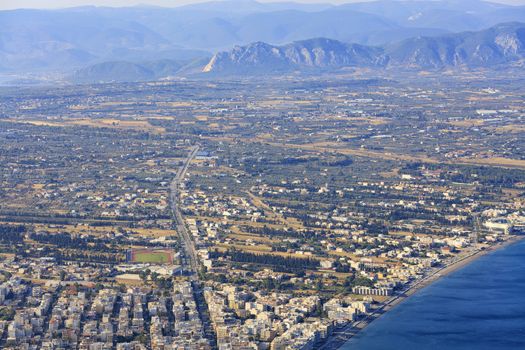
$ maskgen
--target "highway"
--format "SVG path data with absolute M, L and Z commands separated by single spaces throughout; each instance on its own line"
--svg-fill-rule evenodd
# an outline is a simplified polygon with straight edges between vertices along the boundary
M 181 240 L 181 244 L 183 249 L 182 265 L 185 270 L 190 273 L 190 278 L 195 282 L 198 278 L 198 272 L 199 262 L 195 246 L 190 233 L 184 221 L 180 208 L 180 204 L 179 191 L 180 185 L 184 179 L 190 163 L 195 157 L 199 149 L 199 146 L 194 146 L 187 158 L 186 158 L 182 167 L 180 167 L 170 185 L 170 205 L 175 226 L 175 228 Z

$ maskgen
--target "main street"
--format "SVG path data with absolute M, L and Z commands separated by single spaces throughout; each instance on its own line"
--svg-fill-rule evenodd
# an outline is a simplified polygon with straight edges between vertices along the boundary
M 199 146 L 194 146 L 187 158 L 186 158 L 182 167 L 180 167 L 170 185 L 170 204 L 176 231 L 181 240 L 181 245 L 183 249 L 183 258 L 182 265 L 185 270 L 191 274 L 190 277 L 192 281 L 196 281 L 198 278 L 198 271 L 199 263 L 196 250 L 190 233 L 184 221 L 180 208 L 180 204 L 179 191 L 180 185 L 184 179 L 190 163 L 195 157 L 199 149 Z
M 191 280 L 198 312 L 204 327 L 204 333 L 212 349 L 216 349 L 216 336 L 210 320 L 206 303 L 204 299 L 202 287 L 199 282 L 199 261 L 193 240 L 184 220 L 183 216 L 180 210 L 180 203 L 179 190 L 191 162 L 195 157 L 199 149 L 198 145 L 192 148 L 190 153 L 183 163 L 182 167 L 180 167 L 170 185 L 170 205 L 175 228 L 181 240 L 182 254 L 182 266 L 189 275 L 190 280 Z

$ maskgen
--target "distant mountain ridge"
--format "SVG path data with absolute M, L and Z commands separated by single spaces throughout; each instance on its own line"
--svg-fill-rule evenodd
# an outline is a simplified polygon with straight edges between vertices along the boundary
M 378 1 L 333 5 L 325 3 L 315 4 L 305 4 L 289 2 L 261 3 L 251 0 L 227 0 L 168 8 L 144 6 L 116 8 L 91 6 L 53 10 L 22 10 L 0 11 L 0 72 L 11 73 L 43 72 L 50 71 L 70 72 L 89 65 L 116 61 L 141 62 L 165 59 L 184 60 L 207 57 L 212 51 L 225 50 L 235 45 L 245 45 L 259 41 L 280 45 L 316 37 L 322 37 L 369 46 L 383 45 L 418 36 L 434 36 L 459 31 L 484 29 L 498 23 L 514 21 L 525 22 L 525 6 L 510 6 L 477 0 L 395 1 Z
M 467 32 L 434 37 L 421 37 L 405 40 L 399 43 L 387 46 L 387 54 L 392 64 L 425 68 L 433 68 L 465 66 L 470 67 L 487 67 L 519 61 L 525 58 L 525 23 L 514 23 L 501 24 L 485 30 L 476 32 Z
M 164 60 L 156 62 L 148 62 L 140 64 L 126 61 L 115 61 L 99 63 L 76 71 L 70 79 L 77 83 L 117 82 L 138 81 L 144 81 L 157 79 L 166 76 L 175 75 L 182 65 L 179 62 L 171 60 Z
M 449 67 L 487 67 L 518 62 L 525 59 L 525 23 L 505 23 L 479 32 L 466 32 L 435 37 L 418 37 L 404 40 L 398 43 L 379 47 L 351 44 L 329 39 L 313 39 L 294 42 L 280 47 L 258 42 L 243 46 L 236 46 L 232 50 L 215 54 L 202 71 L 206 73 L 234 74 L 275 73 L 285 71 L 350 67 L 364 67 L 387 68 L 399 67 L 421 69 L 437 69 Z
M 99 63 L 77 70 L 73 74 L 69 76 L 68 80 L 75 83 L 93 83 L 126 82 L 149 81 L 155 80 L 172 78 L 178 75 L 182 70 L 186 73 L 193 72 L 199 72 L 202 67 L 205 63 L 204 59 L 199 59 L 187 61 L 182 61 L 163 59 L 137 63 L 126 61 L 111 61 Z
M 258 42 L 242 47 L 238 46 L 228 52 L 221 52 L 213 56 L 209 63 L 204 67 L 203 72 L 223 71 L 262 72 L 287 70 L 291 68 L 319 68 L 353 66 L 379 66 L 385 64 L 382 49 L 356 44 L 348 44 L 332 39 L 318 38 L 296 42 L 282 46 L 273 46 L 262 42 Z

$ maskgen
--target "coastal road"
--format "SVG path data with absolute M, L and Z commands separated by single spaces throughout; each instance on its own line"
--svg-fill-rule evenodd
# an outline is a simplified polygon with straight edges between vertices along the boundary
M 199 146 L 194 146 L 182 165 L 177 172 L 175 177 L 170 184 L 170 206 L 175 227 L 176 230 L 181 240 L 183 251 L 183 268 L 191 274 L 190 279 L 195 282 L 198 278 L 198 272 L 199 262 L 195 246 L 190 233 L 184 221 L 183 215 L 180 210 L 180 204 L 179 191 L 180 185 L 184 179 L 186 173 L 191 162 L 195 157 L 199 149 Z

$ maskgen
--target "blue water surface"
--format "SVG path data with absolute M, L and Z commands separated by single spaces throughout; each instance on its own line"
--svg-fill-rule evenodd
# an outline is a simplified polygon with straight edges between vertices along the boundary
M 525 349 L 525 240 L 486 255 L 418 292 L 373 322 L 355 337 L 349 340 L 341 349 L 347 350 L 408 349 L 424 350 L 429 349 L 463 350 L 470 349 L 492 350 Z

